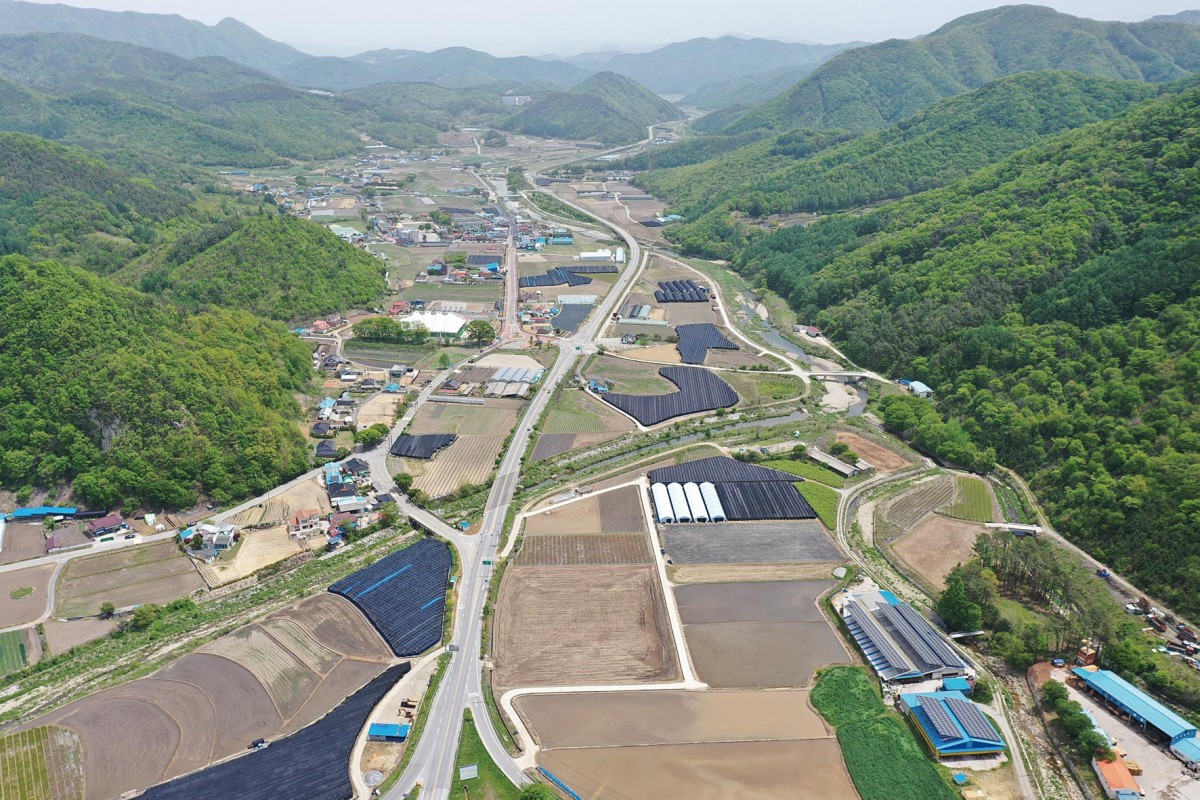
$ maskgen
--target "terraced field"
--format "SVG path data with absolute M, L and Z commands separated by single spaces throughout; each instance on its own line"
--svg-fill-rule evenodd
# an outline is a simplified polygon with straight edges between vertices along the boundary
M 939 513 L 957 519 L 984 523 L 994 521 L 996 517 L 995 506 L 990 487 L 986 482 L 976 477 L 959 475 L 955 477 L 956 491 L 953 502 L 939 509 Z
M 955 493 L 955 483 L 952 477 L 947 475 L 941 475 L 917 484 L 896 498 L 888 502 L 880 511 L 881 515 L 887 526 L 890 535 L 901 535 L 916 526 L 924 517 L 953 500 Z

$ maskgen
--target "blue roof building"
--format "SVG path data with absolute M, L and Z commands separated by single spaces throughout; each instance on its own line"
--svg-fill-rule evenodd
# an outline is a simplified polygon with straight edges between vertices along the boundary
M 14 521 L 33 519 L 39 519 L 49 516 L 73 516 L 79 510 L 75 507 L 60 507 L 40 506 L 38 507 L 18 508 L 3 518 Z
M 1172 751 L 1187 763 L 1200 762 L 1200 744 L 1196 741 L 1197 727 L 1147 693 L 1108 670 L 1090 670 L 1080 667 L 1072 670 L 1090 692 L 1104 700 L 1109 705 L 1115 707 L 1130 717 L 1132 722 L 1140 725 L 1144 732 L 1151 731 L 1170 742 Z
M 909 605 L 902 602 L 891 592 L 871 592 L 851 597 L 842 609 L 843 619 L 849 631 L 873 668 L 883 680 L 901 682 L 973 675 L 967 663 L 943 634 Z
M 398 742 L 402 742 L 406 740 L 409 734 L 410 729 L 410 725 L 404 724 L 371 723 L 368 729 L 368 741 Z
M 901 694 L 900 698 L 903 709 L 938 760 L 951 757 L 1000 754 L 1005 748 L 1004 741 L 992 722 L 980 711 L 979 707 L 957 691 Z
M 945 691 L 956 691 L 965 694 L 970 694 L 973 688 L 969 680 L 964 677 L 949 677 L 942 680 L 941 688 Z

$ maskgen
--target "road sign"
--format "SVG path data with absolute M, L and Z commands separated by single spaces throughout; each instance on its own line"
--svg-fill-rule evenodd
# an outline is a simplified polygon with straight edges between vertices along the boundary
M 459 767 L 459 780 L 462 781 L 478 778 L 478 763 Z
M 483 560 L 482 564 L 485 566 L 489 566 L 493 565 L 493 561 L 491 560 Z

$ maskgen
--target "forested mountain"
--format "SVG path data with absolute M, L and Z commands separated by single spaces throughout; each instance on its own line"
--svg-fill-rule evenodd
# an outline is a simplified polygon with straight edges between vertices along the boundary
M 296 424 L 300 410 L 292 396 L 311 380 L 310 348 L 275 323 L 262 322 L 243 312 L 217 311 L 191 316 L 86 272 L 48 260 L 33 265 L 23 256 L 0 257 L 0 299 L 6 311 L 0 321 L 0 406 L 5 410 L 0 428 L 0 484 L 13 489 L 71 483 L 76 501 L 94 508 L 135 507 L 142 503 L 174 508 L 191 506 L 201 491 L 222 503 L 263 491 L 308 468 L 307 451 Z
M 513 109 L 503 104 L 500 93 L 492 90 L 475 88 L 453 89 L 430 83 L 383 83 L 349 92 L 344 97 L 355 98 L 376 117 L 386 122 L 421 120 L 424 124 L 444 129 L 452 125 L 483 125 L 495 127 L 513 113 Z
M 885 423 L 942 456 L 983 469 L 995 458 L 1029 477 L 1057 527 L 1150 592 L 1189 613 L 1200 612 L 1200 540 L 1193 534 L 1200 521 L 1200 241 L 1200 141 L 1194 131 L 1200 112 L 1200 88 L 1143 103 L 1118 118 L 1059 135 L 943 188 L 921 193 L 861 217 L 839 216 L 805 229 L 792 228 L 758 239 L 737 258 L 734 268 L 781 293 L 804 318 L 812 318 L 843 345 L 848 356 L 868 366 L 933 385 L 944 424 L 924 401 L 902 397 L 884 404 Z
M 1186 10 L 1170 15 L 1159 15 L 1149 18 L 1148 21 L 1169 22 L 1176 22 L 1195 25 L 1200 25 L 1200 10 Z
M 187 59 L 205 56 L 220 56 L 240 64 L 268 72 L 276 67 L 310 57 L 291 46 L 272 40 L 234 19 L 227 18 L 212 26 L 174 14 L 159 14 L 132 12 L 116 12 L 58 4 L 37 3 L 18 0 L 0 0 L 0 36 L 36 33 L 61 33 L 84 34 L 101 39 L 127 43 L 162 51 Z
M 245 309 L 265 317 L 286 321 L 307 319 L 337 311 L 371 306 L 384 293 L 383 264 L 368 254 L 347 244 L 319 224 L 265 212 L 190 231 L 163 252 L 157 252 L 114 277 L 123 282 L 135 282 L 144 292 L 163 296 L 186 308 L 224 307 Z
M 59 258 L 102 273 L 145 251 L 155 238 L 155 225 L 184 213 L 191 199 L 181 190 L 167 191 L 146 180 L 134 178 L 82 152 L 53 144 L 35 136 L 0 132 L 0 254 L 23 253 L 35 258 Z
M 625 53 L 614 56 L 605 63 L 603 69 L 624 75 L 659 94 L 688 94 L 706 84 L 760 74 L 783 68 L 805 67 L 810 70 L 852 45 L 847 44 L 821 45 L 789 43 L 768 39 L 725 36 L 717 38 L 699 38 L 671 44 L 646 53 Z
M 730 225 L 731 214 L 751 222 L 768 215 L 842 210 L 909 195 L 960 179 L 1047 136 L 1116 116 L 1137 102 L 1159 94 L 1160 85 L 1086 77 L 1075 73 L 1049 71 L 1018 73 L 972 92 L 946 99 L 927 110 L 878 132 L 855 137 L 846 133 L 799 131 L 766 139 L 703 164 L 650 172 L 638 181 L 656 195 L 669 200 L 673 208 L 699 220 L 669 229 L 670 237 L 690 251 L 730 256 L 729 243 L 741 237 Z
M 1094 21 L 1061 14 L 1047 8 L 1027 5 L 1003 7 L 964 16 L 919 39 L 893 40 L 840 53 L 790 90 L 731 121 L 723 121 L 720 132 L 779 131 L 795 128 L 871 131 L 909 116 L 946 97 L 973 89 L 1007 75 L 1027 70 L 1064 69 L 1100 77 L 1156 82 L 1171 81 L 1200 68 L 1200 28 L 1164 22 L 1127 23 Z M 710 125 L 699 129 L 717 133 Z
M 677 108 L 625 76 L 610 72 L 603 72 L 592 76 L 567 91 L 553 92 L 521 108 L 506 124 L 506 129 L 543 137 L 578 139 L 594 139 L 612 145 L 631 143 L 646 138 L 648 125 L 683 118 L 683 114 Z
M 397 146 L 433 143 L 437 130 L 415 118 L 396 115 L 384 121 L 358 101 L 319 96 L 294 88 L 264 74 L 219 58 L 189 60 L 147 48 L 68 33 L 0 37 L 0 77 L 26 87 L 24 93 L 0 83 L 0 105 L 14 109 L 14 114 L 0 114 L 0 128 L 28 131 L 88 147 L 111 145 L 159 152 L 179 162 L 252 166 L 281 163 L 289 159 L 326 158 L 353 152 L 360 144 L 355 132 L 360 129 Z

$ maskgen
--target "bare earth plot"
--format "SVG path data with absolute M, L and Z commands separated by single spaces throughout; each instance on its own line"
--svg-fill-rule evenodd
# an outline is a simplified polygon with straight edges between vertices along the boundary
M 650 566 L 522 567 L 516 565 L 504 573 L 494 624 L 494 682 L 498 687 L 601 684 L 672 681 L 678 678 L 679 670 L 665 614 L 665 604 Z
M 563 504 L 525 519 L 524 535 L 553 534 L 593 534 L 645 533 L 645 523 L 638 487 L 630 486 L 618 490 L 588 495 L 579 500 Z
M 910 462 L 901 456 L 884 447 L 856 434 L 840 431 L 837 435 L 837 441 L 844 443 L 860 457 L 872 465 L 878 473 L 892 472 L 908 466 Z
M 45 543 L 44 528 L 40 525 L 34 525 L 26 523 L 8 523 L 5 527 L 0 555 L 0 564 L 9 564 L 45 555 Z
M 929 584 L 939 589 L 944 588 L 944 579 L 956 565 L 970 561 L 974 556 L 973 548 L 977 537 L 988 530 L 983 525 L 931 515 L 927 517 L 917 528 L 894 543 L 892 548 L 896 554 Z
M 674 524 L 658 526 L 668 556 L 677 564 L 843 562 L 844 555 L 818 521 L 789 521 L 785 522 L 741 522 L 713 524 Z
M 54 565 L 48 564 L 42 566 L 26 568 L 0 574 L 0 628 L 12 627 L 33 622 L 40 618 L 46 611 L 50 582 L 55 569 Z M 14 591 L 18 596 L 16 600 L 11 596 Z M 32 593 L 25 593 L 31 589 Z
M 844 768 L 836 739 L 820 739 L 571 749 L 549 750 L 541 756 L 544 766 L 582 796 L 610 800 L 728 800 L 732 798 L 754 798 L 758 800 L 795 800 L 799 798 L 821 798 L 825 800 L 854 800 L 858 797 Z
M 114 620 L 107 620 L 95 618 L 85 618 L 71 621 L 49 620 L 43 624 L 47 645 L 52 656 L 63 653 L 77 646 L 107 635 L 117 628 L 118 622 Z
M 84 697 L 45 716 L 28 726 L 61 725 L 73 730 L 82 742 L 87 800 L 102 800 L 194 770 L 243 750 L 252 739 L 286 734 L 317 718 L 383 670 L 393 657 L 370 623 L 347 601 L 322 593 L 217 640 L 146 678 Z
M 382 393 L 368 400 L 358 411 L 357 422 L 360 428 L 367 427 L 379 423 L 391 425 L 394 419 L 394 413 L 397 406 L 403 399 L 401 395 L 397 394 Z
M 777 739 L 816 739 L 829 737 L 825 725 L 809 704 L 807 690 L 787 690 L 767 692 L 697 692 L 673 691 L 532 695 L 520 698 L 515 705 L 532 727 L 543 748 L 599 747 Z
M 714 583 L 776 581 L 818 581 L 830 578 L 836 565 L 831 562 L 804 562 L 791 564 L 682 564 L 667 565 L 668 579 L 675 585 Z
M 242 540 L 231 559 L 219 559 L 209 566 L 206 575 L 210 570 L 215 579 L 213 585 L 219 585 L 238 580 L 251 574 L 260 569 L 305 551 L 306 546 L 303 542 L 290 538 L 285 524 L 273 527 L 255 530 L 245 530 L 241 532 Z
M 698 584 L 675 588 L 689 651 L 699 677 L 714 688 L 757 688 L 805 686 L 818 667 L 834 663 L 849 663 L 849 655 L 816 606 L 815 599 L 832 585 L 830 581 Z
M 572 535 L 542 534 L 525 539 L 515 562 L 519 566 L 619 565 L 624 564 L 645 564 L 651 561 L 647 540 L 643 535 L 631 534 L 592 534 Z
M 580 447 L 592 446 L 612 439 L 635 428 L 633 422 L 606 404 L 597 400 L 582 390 L 563 391 L 560 398 L 548 412 L 532 457 L 534 461 L 544 460 Z
M 71 560 L 60 575 L 56 597 L 56 617 L 71 617 L 98 614 L 102 603 L 111 602 L 118 608 L 145 603 L 167 603 L 186 596 L 205 585 L 189 558 L 182 553 L 173 541 L 162 541 L 147 545 L 121 549 L 100 555 Z

